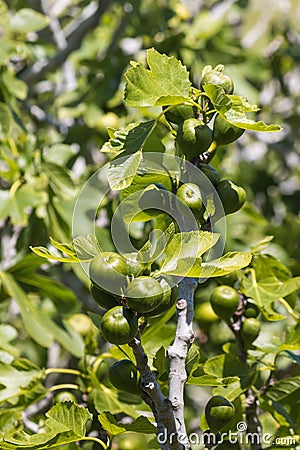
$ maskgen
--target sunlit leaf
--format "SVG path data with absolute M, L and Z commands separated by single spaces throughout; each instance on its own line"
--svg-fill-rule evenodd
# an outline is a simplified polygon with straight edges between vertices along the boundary
M 189 91 L 191 84 L 187 70 L 176 58 L 161 54 L 152 48 L 147 51 L 147 61 L 150 69 L 146 69 L 141 63 L 132 63 L 133 67 L 128 70 L 125 75 L 126 80 L 125 95 L 125 99 L 128 106 L 135 107 L 175 104 L 183 102 L 189 99 Z
M 73 245 L 76 252 L 77 257 L 81 260 L 88 260 L 100 254 L 101 254 L 102 250 L 98 241 L 95 235 L 88 234 L 87 238 L 85 238 L 81 236 L 75 237 L 72 242 Z
M 44 258 L 60 262 L 79 262 L 78 258 L 74 256 L 69 256 L 65 257 L 63 256 L 59 256 L 56 254 L 51 252 L 46 248 L 41 246 L 35 247 L 30 246 L 30 249 L 37 255 Z
M 106 171 L 107 176 L 110 187 L 114 190 L 121 190 L 129 186 L 132 182 L 135 176 L 140 163 L 142 159 L 142 153 L 143 152 L 139 151 L 134 154 L 125 158 L 121 157 L 116 160 L 112 161 Z
M 241 128 L 256 131 L 273 132 L 282 130 L 280 126 L 275 124 L 268 125 L 261 121 L 257 121 L 250 119 L 246 116 L 246 112 L 255 112 L 260 109 L 255 105 L 251 105 L 244 97 L 240 97 L 236 95 L 227 95 L 223 88 L 210 84 L 205 84 L 204 89 L 212 102 L 215 108 L 224 119 L 234 125 Z
M 44 448 L 54 448 L 62 445 L 81 440 L 86 435 L 86 424 L 92 417 L 88 410 L 71 402 L 65 402 L 53 406 L 46 414 L 47 418 L 44 425 L 44 432 L 30 435 L 24 431 L 17 432 L 12 436 L 6 439 L 1 445 L 4 449 L 13 448 L 35 449 Z
M 146 140 L 149 135 L 153 130 L 155 123 L 154 119 L 149 121 L 133 123 L 129 124 L 124 130 L 114 130 L 111 134 L 109 141 L 102 146 L 101 151 L 105 153 L 119 154 L 123 152 L 123 156 L 133 154 L 140 150 L 142 150 Z
M 44 375 L 42 370 L 35 369 L 27 370 L 19 370 L 10 364 L 5 364 L 0 361 L 0 381 L 2 386 L 0 392 L 0 402 L 10 401 L 17 403 L 18 397 L 25 394 L 27 390 L 30 391 L 34 386 L 34 384 L 42 382 Z
M 111 435 L 116 435 L 128 431 L 150 434 L 156 433 L 156 427 L 150 423 L 146 417 L 142 416 L 139 417 L 130 424 L 119 424 L 112 414 L 109 412 L 105 411 L 98 416 L 98 419 L 102 427 Z
M 49 23 L 49 19 L 45 16 L 38 12 L 32 9 L 28 8 L 24 8 L 19 10 L 10 17 L 9 22 L 6 24 L 6 28 L 13 32 L 20 33 L 26 33 L 31 32 L 38 31 L 46 27 Z
M 222 276 L 241 269 L 248 266 L 251 262 L 252 256 L 250 253 L 244 252 L 229 252 L 223 256 L 219 259 L 209 261 L 202 264 L 201 274 L 199 274 L 199 278 L 216 277 Z
M 219 234 L 194 230 L 196 231 L 179 233 L 174 236 L 166 247 L 164 252 L 165 256 L 165 259 L 159 272 L 180 276 L 195 277 L 199 277 L 198 274 L 202 272 L 202 260 L 201 256 L 208 250 L 215 245 L 219 238 Z
M 272 321 L 281 320 L 285 318 L 285 316 L 276 312 L 274 309 L 274 302 L 283 298 L 296 291 L 300 288 L 300 277 L 291 277 L 290 273 L 283 264 L 276 260 L 273 256 L 267 255 L 256 255 L 253 262 L 254 268 L 248 271 L 247 274 L 240 274 L 241 287 L 244 294 L 252 298 L 266 319 Z

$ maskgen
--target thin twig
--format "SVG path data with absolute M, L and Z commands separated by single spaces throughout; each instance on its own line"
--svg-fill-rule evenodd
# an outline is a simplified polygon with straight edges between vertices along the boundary
M 262 434 L 262 428 L 259 419 L 258 408 L 259 410 L 259 402 L 252 388 L 249 388 L 245 393 L 246 405 L 245 409 L 247 428 L 247 432 L 251 437 L 251 443 L 250 450 L 261 450 Z M 236 343 L 237 343 L 238 355 L 241 362 L 245 364 L 247 360 L 248 352 L 241 333 L 242 324 L 244 320 L 244 311 L 247 301 L 243 294 L 240 294 L 240 304 L 233 318 L 233 323 L 227 323 L 230 327 L 235 335 Z
M 49 18 L 50 20 L 49 28 L 52 30 L 53 38 L 56 43 L 58 50 L 62 51 L 68 47 L 68 43 L 63 30 L 58 19 L 53 12 L 53 8 L 50 7 L 48 0 L 41 0 L 41 5 L 44 12 Z M 60 91 L 64 91 L 65 90 L 69 91 L 75 89 L 77 84 L 76 76 L 74 68 L 70 61 L 65 61 L 62 66 L 63 74 L 63 80 Z
M 169 450 L 168 442 L 164 442 L 164 439 L 160 439 L 160 437 L 164 437 L 166 434 L 166 429 L 164 425 L 161 421 L 154 401 L 145 393 L 144 392 L 143 399 L 148 406 L 149 406 L 153 413 L 154 417 L 156 421 L 157 431 L 157 436 L 159 440 L 160 448 L 162 450 Z
M 164 433 L 163 436 L 158 436 L 159 438 L 160 445 L 164 445 L 163 449 L 182 450 L 182 447 L 178 440 L 178 435 L 176 431 L 175 421 L 170 400 L 162 394 L 160 387 L 153 372 L 151 370 L 148 364 L 148 358 L 143 348 L 140 340 L 137 337 L 129 343 L 133 351 L 136 361 L 137 367 L 141 375 L 141 387 L 145 394 L 147 403 L 152 410 L 156 420 L 157 421 L 158 433 Z
M 187 377 L 185 366 L 186 358 L 189 346 L 193 342 L 194 334 L 192 326 L 194 311 L 194 294 L 197 284 L 197 280 L 190 278 L 184 278 L 179 284 L 179 299 L 177 303 L 177 317 L 178 317 L 176 333 L 174 341 L 168 350 L 168 356 L 170 364 L 169 387 L 169 396 L 173 408 L 177 432 L 184 449 L 190 449 L 189 440 L 187 434 L 184 417 L 184 387 Z
M 259 403 L 257 397 L 254 393 L 252 388 L 250 388 L 245 392 L 246 402 L 246 409 L 245 411 L 246 415 L 247 431 L 251 437 L 251 450 L 260 450 L 262 443 L 262 428 L 259 420 L 258 413 Z
M 5 221 L 3 225 L 2 232 L 2 239 L 0 252 L 2 256 L 2 260 L 0 264 L 0 270 L 4 271 L 14 264 L 15 259 L 16 255 L 16 248 L 18 240 L 22 230 L 22 226 L 11 226 L 9 222 Z

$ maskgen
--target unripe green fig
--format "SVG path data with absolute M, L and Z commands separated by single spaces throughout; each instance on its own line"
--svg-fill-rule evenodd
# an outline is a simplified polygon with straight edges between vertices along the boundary
M 246 318 L 242 324 L 241 333 L 244 342 L 246 346 L 248 346 L 252 344 L 256 339 L 259 335 L 261 328 L 261 323 L 255 318 Z
M 233 288 L 229 286 L 225 285 L 220 285 L 213 290 L 210 297 L 210 302 L 213 309 L 216 314 L 221 318 L 227 321 L 232 317 L 238 306 L 239 302 L 239 297 L 237 291 Z
M 212 307 L 210 302 L 209 301 L 205 301 L 205 302 L 200 303 L 195 306 L 195 320 L 198 324 L 200 328 L 206 331 L 209 329 L 211 325 L 219 320 L 219 317 L 215 312 Z
M 68 391 L 61 391 L 57 393 L 54 398 L 54 403 L 75 402 L 77 402 L 77 400 L 74 394 Z
M 75 313 L 67 319 L 68 324 L 70 324 L 80 335 L 85 336 L 93 329 L 93 323 L 91 319 L 87 314 L 81 313 Z
M 215 186 L 220 182 L 220 176 L 216 169 L 210 165 L 208 164 L 201 164 L 200 163 L 199 168 L 204 175 L 209 179 L 211 183 Z
M 147 269 L 147 265 L 140 262 L 137 258 L 137 252 L 132 252 L 134 253 L 129 253 L 123 254 L 123 256 L 126 260 L 128 271 L 128 273 L 134 277 L 136 277 L 143 273 Z
M 126 432 L 115 436 L 114 441 L 112 445 L 112 450 L 137 450 L 149 448 L 147 446 L 147 441 L 144 434 L 133 432 Z M 116 447 L 113 445 L 116 444 Z
M 96 284 L 92 283 L 91 284 L 90 290 L 93 298 L 99 306 L 105 309 L 110 309 L 113 307 L 118 305 L 118 303 L 115 297 L 109 293 L 99 288 Z
M 132 340 L 135 336 L 137 332 L 138 328 L 138 321 L 136 315 L 130 309 L 120 306 L 116 306 L 106 312 L 102 318 L 100 326 L 103 335 L 106 340 L 111 343 L 117 345 L 123 345 L 127 343 Z
M 176 193 L 177 198 L 181 200 L 188 207 L 193 210 L 197 210 L 197 211 L 201 210 L 203 205 L 201 192 L 199 187 L 197 184 L 193 183 L 183 183 L 178 189 Z
M 233 287 L 237 280 L 237 277 L 235 273 L 233 272 L 230 273 L 219 277 L 216 277 L 215 279 L 219 285 L 228 285 Z
M 141 390 L 139 386 L 140 382 L 140 374 L 133 363 L 129 359 L 126 359 L 115 362 L 109 369 L 109 379 L 112 385 L 116 388 L 122 391 L 128 392 L 134 394 L 139 395 L 141 394 Z
M 233 342 L 235 341 L 235 337 L 234 334 L 230 328 L 227 324 L 227 322 L 220 320 L 220 321 L 213 323 L 208 330 L 209 338 L 210 345 L 215 346 L 221 346 L 226 343 Z
M 209 66 L 207 66 L 205 72 L 202 77 L 200 84 L 200 86 L 203 90 L 204 85 L 206 84 L 210 84 L 223 88 L 226 94 L 232 94 L 234 89 L 234 84 L 231 78 L 228 76 L 224 74 L 224 67 L 223 65 L 219 65 L 213 69 L 212 70 L 211 66 L 209 71 Z
M 212 130 L 204 123 L 197 119 L 187 119 L 179 125 L 177 133 L 176 141 L 183 155 L 185 155 L 186 159 L 190 160 L 205 152 L 210 146 L 212 142 Z
M 206 405 L 205 410 L 205 417 L 211 431 L 215 433 L 221 431 L 233 418 L 235 414 L 235 409 L 233 404 L 225 398 L 221 396 L 212 396 Z
M 160 305 L 153 310 L 145 314 L 145 317 L 151 317 L 156 316 L 170 309 L 175 303 L 178 298 L 178 286 L 173 284 L 172 281 L 168 276 L 164 275 L 158 280 L 162 288 L 163 292 L 163 296 Z
M 142 314 L 151 312 L 161 305 L 163 298 L 163 290 L 159 282 L 155 278 L 148 276 L 141 276 L 132 280 L 129 284 L 125 292 L 126 302 L 127 304 L 132 310 Z
M 241 128 L 235 126 L 231 124 L 225 120 L 218 114 L 215 119 L 213 127 L 213 139 L 217 144 L 219 146 L 226 145 L 231 143 L 237 140 L 243 134 L 245 130 Z
M 259 314 L 259 310 L 257 306 L 253 303 L 247 303 L 247 304 L 244 311 L 244 316 L 247 318 L 256 318 Z
M 169 122 L 174 123 L 179 125 L 181 123 L 185 120 L 192 118 L 195 118 L 197 113 L 197 109 L 190 105 L 175 105 L 170 109 L 166 111 L 165 112 L 165 117 Z M 164 110 L 168 107 L 163 107 L 163 111 Z
M 236 184 L 230 180 L 225 179 L 216 185 L 216 190 L 222 203 L 225 215 L 231 214 L 237 211 L 242 207 L 246 200 L 246 193 L 244 189 Z
M 111 252 L 105 252 L 98 256 L 97 256 L 91 261 L 89 269 L 89 274 L 91 281 L 95 284 L 101 289 L 109 293 L 112 293 L 120 295 L 122 294 L 122 289 L 126 283 L 126 276 L 129 275 L 128 270 L 127 264 L 125 258 L 117 253 Z

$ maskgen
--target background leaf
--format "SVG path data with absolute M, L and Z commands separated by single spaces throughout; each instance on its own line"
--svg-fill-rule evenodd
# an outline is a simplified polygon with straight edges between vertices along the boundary
M 0 138 L 1 140 L 5 139 L 8 134 L 10 131 L 12 124 L 12 117 L 9 109 L 5 104 L 1 102 L 0 105 Z
M 82 338 L 65 322 L 65 330 L 57 325 L 54 321 L 40 311 L 39 308 L 34 305 L 24 291 L 19 286 L 11 275 L 7 273 L 2 273 L 1 278 L 4 286 L 9 295 L 16 301 L 20 309 L 25 328 L 30 336 L 38 343 L 42 346 L 49 348 L 55 339 L 72 354 L 78 357 L 82 356 L 84 348 Z
M 38 384 L 41 391 L 40 393 L 47 393 L 46 389 L 41 385 L 44 375 L 43 371 L 38 369 L 34 367 L 26 370 L 19 370 L 15 367 L 10 364 L 7 364 L 0 362 L 0 378 L 1 384 L 0 397 L 0 401 L 4 403 L 7 402 L 16 405 L 20 396 L 30 395 L 30 391 L 33 390 L 35 385 Z M 23 400 L 23 404 L 25 403 Z
M 45 16 L 40 13 L 29 8 L 24 8 L 19 10 L 13 15 L 11 17 L 6 27 L 11 31 L 17 33 L 26 33 L 31 32 L 38 31 L 46 27 L 49 23 L 49 19 Z

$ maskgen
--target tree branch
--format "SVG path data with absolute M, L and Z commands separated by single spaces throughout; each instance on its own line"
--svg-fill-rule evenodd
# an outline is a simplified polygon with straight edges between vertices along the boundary
M 258 416 L 258 411 L 259 403 L 257 398 L 252 389 L 253 388 L 249 388 L 245 393 L 246 401 L 246 409 L 245 414 L 246 412 L 247 433 L 255 439 L 251 439 L 251 450 L 260 450 L 262 443 L 262 428 Z
M 92 8 L 93 3 L 88 6 L 89 10 L 89 14 L 88 16 L 83 12 L 75 27 L 67 38 L 67 46 L 63 48 L 53 57 L 36 63 L 32 66 L 26 69 L 19 74 L 19 78 L 26 82 L 28 84 L 32 84 L 43 78 L 46 73 L 55 71 L 59 66 L 63 64 L 69 55 L 80 47 L 83 39 L 87 33 L 89 31 L 97 26 L 100 18 L 112 3 L 110 0 L 103 0 L 99 3 L 95 3 L 95 7 Z
M 145 400 L 152 410 L 156 420 L 158 429 L 157 434 L 162 449 L 182 450 L 182 447 L 178 440 L 178 436 L 177 432 L 171 403 L 169 399 L 162 394 L 160 387 L 153 372 L 151 370 L 148 364 L 148 358 L 141 344 L 140 338 L 134 338 L 129 344 L 133 351 L 136 361 L 137 367 L 141 375 L 141 387 L 145 394 Z M 163 433 L 163 436 L 159 435 L 159 433 Z
M 68 44 L 67 40 L 59 22 L 58 18 L 53 14 L 53 8 L 50 7 L 48 0 L 41 0 L 41 5 L 45 15 L 49 17 L 50 21 L 49 27 L 52 32 L 55 43 L 56 42 L 58 50 L 62 51 L 67 48 Z M 63 81 L 60 91 L 66 90 L 70 90 L 75 89 L 77 83 L 75 71 L 71 62 L 66 60 L 63 64 L 63 72 L 64 76 L 62 81 Z
M 257 397 L 254 393 L 252 388 L 250 388 L 245 392 L 246 406 L 245 411 L 246 417 L 247 429 L 247 433 L 253 437 L 251 440 L 251 450 L 261 450 L 262 434 L 262 428 L 259 420 L 259 416 L 258 411 L 259 403 Z M 244 318 L 244 311 L 247 301 L 243 294 L 239 294 L 240 302 L 237 310 L 233 318 L 234 319 L 233 323 L 227 323 L 230 327 L 235 335 L 239 358 L 242 363 L 246 363 L 247 359 L 248 352 L 242 337 L 241 333 L 241 329 Z
M 156 421 L 157 429 L 157 437 L 163 436 L 163 438 L 166 434 L 166 429 L 164 425 L 161 421 L 159 415 L 159 413 L 157 409 L 154 401 L 145 393 L 144 392 L 143 399 L 148 406 L 149 406 L 153 413 L 154 417 Z M 160 445 L 161 450 L 169 450 L 169 445 L 165 442 L 161 442 Z
M 197 280 L 192 278 L 184 278 L 179 284 L 179 299 L 177 302 L 177 315 L 178 319 L 175 340 L 168 350 L 168 356 L 170 364 L 169 387 L 169 397 L 173 408 L 177 431 L 184 448 L 189 450 L 190 446 L 185 425 L 184 414 L 184 387 L 187 377 L 185 366 L 186 358 L 189 346 L 193 342 L 194 334 L 192 327 L 192 323 L 194 314 L 194 294 L 197 284 Z

